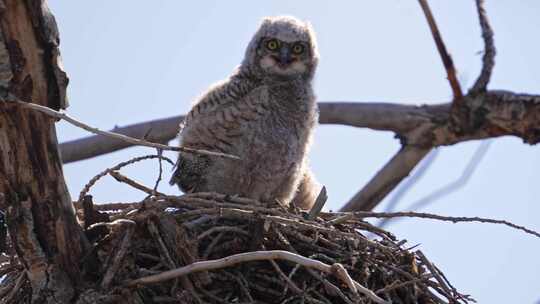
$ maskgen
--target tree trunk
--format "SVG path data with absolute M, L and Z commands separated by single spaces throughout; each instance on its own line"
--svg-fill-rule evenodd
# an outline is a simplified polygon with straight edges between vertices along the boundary
M 2 209 L 6 210 L 9 232 L 13 246 L 25 269 L 32 288 L 32 303 L 67 303 L 75 297 L 75 287 L 80 280 L 80 264 L 86 240 L 76 219 L 70 196 L 65 183 L 58 149 L 54 120 L 42 114 L 21 108 L 14 104 L 0 101 L 0 196 L 4 197 Z M 66 90 L 68 79 L 62 69 L 58 47 L 59 41 L 56 23 L 44 0 L 0 0 L 0 99 L 15 98 L 49 107 L 58 110 L 66 107 Z

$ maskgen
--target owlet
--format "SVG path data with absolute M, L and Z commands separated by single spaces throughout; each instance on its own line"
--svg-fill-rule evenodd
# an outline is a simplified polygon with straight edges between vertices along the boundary
M 247 197 L 267 202 L 277 200 L 288 205 L 292 200 L 299 207 L 307 209 L 312 206 L 320 189 L 307 166 L 307 154 L 318 115 L 312 83 L 318 60 L 318 55 L 314 33 L 310 25 L 292 17 L 270 17 L 264 19 L 248 46 L 242 63 L 228 79 L 214 85 L 198 99 L 180 127 L 180 144 L 187 147 L 210 150 L 239 156 L 241 160 L 223 158 L 186 153 L 180 153 L 176 169 L 170 183 L 175 184 L 184 192 L 216 192 Z

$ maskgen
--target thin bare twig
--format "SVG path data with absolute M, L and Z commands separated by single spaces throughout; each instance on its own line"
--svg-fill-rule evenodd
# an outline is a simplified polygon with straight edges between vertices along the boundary
M 375 292 L 376 294 L 380 294 L 384 293 L 410 285 L 425 281 L 432 277 L 432 275 L 428 275 L 423 277 L 402 282 L 398 283 L 393 283 L 387 286 L 376 291 Z
M 515 229 L 520 230 L 526 233 L 540 238 L 540 232 L 535 231 L 531 229 L 509 222 L 505 220 L 499 220 L 487 218 L 477 217 L 463 217 L 443 216 L 429 213 L 409 212 L 372 212 L 359 211 L 350 213 L 352 217 L 356 216 L 360 218 L 387 218 L 402 217 L 423 218 L 444 221 L 456 223 L 461 222 L 475 222 L 486 223 L 499 224 L 507 226 Z
M 71 117 L 64 112 L 56 111 L 50 108 L 33 103 L 29 103 L 18 99 L 7 99 L 4 101 L 29 109 L 40 112 L 54 118 L 63 120 L 73 125 L 89 132 L 128 142 L 134 145 L 150 147 L 167 151 L 173 151 L 200 154 L 204 155 L 234 159 L 240 159 L 238 156 L 217 152 L 199 149 L 194 149 L 187 147 L 175 147 L 157 143 L 153 143 L 140 139 L 133 138 L 125 135 L 108 131 L 104 131 L 94 127 L 92 127 L 82 122 Z
M 158 177 L 156 180 L 153 190 L 154 194 L 152 195 L 156 196 L 157 195 L 157 191 L 159 184 L 162 179 L 163 170 L 162 159 L 163 150 L 159 149 L 157 149 L 157 153 L 159 165 L 159 170 Z
M 197 240 L 201 240 L 209 236 L 213 233 L 218 232 L 231 232 L 240 234 L 245 236 L 249 236 L 250 234 L 241 228 L 228 226 L 215 226 L 205 231 L 197 236 Z
M 127 184 L 150 195 L 163 196 L 165 196 L 165 194 L 158 192 L 153 189 L 147 187 L 125 176 L 116 171 L 110 171 L 109 174 L 110 175 L 115 179 L 120 182 L 126 183 Z
M 467 164 L 462 173 L 457 179 L 431 193 L 415 202 L 407 209 L 410 211 L 416 211 L 423 208 L 447 195 L 453 193 L 467 184 L 470 179 L 485 156 L 492 142 L 491 140 L 481 141 L 479 146 Z M 381 228 L 386 226 L 391 219 L 387 218 L 379 222 L 377 226 Z M 393 210 L 388 210 L 385 212 L 392 211 Z
M 391 198 L 384 211 L 389 212 L 393 211 L 399 202 L 406 193 L 421 179 L 437 157 L 440 150 L 434 148 L 421 162 L 418 168 L 413 172 L 412 176 L 408 177 L 396 190 L 394 195 Z
M 12 301 L 15 297 L 23 285 L 27 277 L 27 273 L 28 272 L 24 271 L 20 273 L 13 288 L 9 293 L 4 300 L 4 303 L 8 303 Z
M 116 254 L 112 260 L 110 267 L 107 267 L 107 271 L 103 277 L 101 284 L 101 288 L 108 289 L 116 273 L 120 268 L 123 259 L 127 252 L 129 248 L 132 236 L 136 225 L 134 221 L 128 220 L 123 220 L 122 222 L 116 222 L 125 226 L 125 230 L 124 235 L 121 242 L 118 250 Z
M 456 71 L 451 57 L 447 51 L 430 8 L 426 0 L 418 0 L 421 6 L 430 28 L 433 37 L 441 58 L 444 66 L 447 73 L 447 77 L 453 92 L 454 98 L 454 103 L 460 103 L 463 97 L 463 94 L 459 83 L 456 76 Z
M 413 146 L 403 146 L 394 156 L 354 197 L 349 200 L 346 205 L 341 208 L 340 211 L 367 211 L 371 210 L 378 205 L 380 201 L 398 185 L 429 152 L 432 148 L 425 148 Z
M 292 281 L 290 277 L 285 274 L 279 266 L 274 260 L 270 260 L 270 262 L 274 268 L 278 273 L 286 282 L 287 284 L 283 291 L 283 294 L 286 294 L 288 288 L 290 287 L 292 291 L 296 294 L 301 294 L 302 290 Z M 266 246 L 263 245 L 263 249 L 266 250 Z
M 487 91 L 487 86 L 490 80 L 491 75 L 495 64 L 495 60 L 496 50 L 494 43 L 494 33 L 490 25 L 484 6 L 484 0 L 476 0 L 477 11 L 478 13 L 480 26 L 481 26 L 482 35 L 484 42 L 484 52 L 482 62 L 482 69 L 480 75 L 471 89 L 469 93 L 473 94 Z
M 419 249 L 416 253 L 424 265 L 428 268 L 430 272 L 435 278 L 446 294 L 446 297 L 450 299 L 455 298 L 455 296 L 450 287 L 446 285 L 446 282 L 442 279 L 437 270 L 434 266 Z
M 189 265 L 172 270 L 163 272 L 157 275 L 153 275 L 126 282 L 125 286 L 134 286 L 144 284 L 148 284 L 157 283 L 179 277 L 196 272 L 213 270 L 231 266 L 240 263 L 265 260 L 276 260 L 278 259 L 290 261 L 301 265 L 305 267 L 313 268 L 328 274 L 333 274 L 337 276 L 345 283 L 350 280 L 354 283 L 354 287 L 376 303 L 385 304 L 389 303 L 373 293 L 370 289 L 365 288 L 349 277 L 342 277 L 343 271 L 336 271 L 336 266 L 326 264 L 322 262 L 295 254 L 287 251 L 279 250 L 272 250 L 268 251 L 260 251 L 240 253 L 216 260 L 202 261 L 193 263 Z
M 444 186 L 412 204 L 408 209 L 410 211 L 415 211 L 421 209 L 425 207 L 429 204 L 451 193 L 452 193 L 466 185 L 487 153 L 492 142 L 491 140 L 487 140 L 481 142 L 479 146 L 467 164 L 462 173 L 456 180 Z
M 95 176 L 84 186 L 79 195 L 78 204 L 82 204 L 84 197 L 90 189 L 98 180 L 111 172 L 119 170 L 123 167 L 143 160 L 158 158 L 162 159 L 166 161 L 174 167 L 174 162 L 168 158 L 163 156 L 157 155 L 146 155 L 144 156 L 136 157 L 127 161 L 122 162 L 110 168 L 106 169 Z

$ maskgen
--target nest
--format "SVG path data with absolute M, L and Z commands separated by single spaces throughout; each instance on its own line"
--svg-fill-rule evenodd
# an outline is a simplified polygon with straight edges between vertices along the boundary
M 286 207 L 276 204 L 267 205 L 250 199 L 211 193 L 196 193 L 180 196 L 167 196 L 128 180 L 117 173 L 112 175 L 139 189 L 153 194 L 141 203 L 93 205 L 91 195 L 82 196 L 81 204 L 76 204 L 78 215 L 84 222 L 85 232 L 93 247 L 81 263 L 85 290 L 80 290 L 76 303 L 330 303 L 467 303 L 473 300 L 467 296 L 460 294 L 422 252 L 405 246 L 406 241 L 398 241 L 394 235 L 363 220 L 358 214 L 321 212 L 314 216 L 294 207 Z M 31 289 L 16 256 L 12 256 L 0 269 L 0 275 L 6 275 L 0 287 L 0 295 L 7 298 L 6 303 L 30 303 Z

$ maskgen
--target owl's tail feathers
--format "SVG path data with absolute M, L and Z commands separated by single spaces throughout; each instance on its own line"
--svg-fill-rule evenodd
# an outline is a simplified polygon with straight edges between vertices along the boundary
M 321 190 L 322 186 L 316 180 L 312 171 L 308 167 L 304 173 L 303 177 L 300 183 L 297 191 L 292 201 L 296 206 L 305 210 L 310 210 L 317 198 L 317 197 Z

